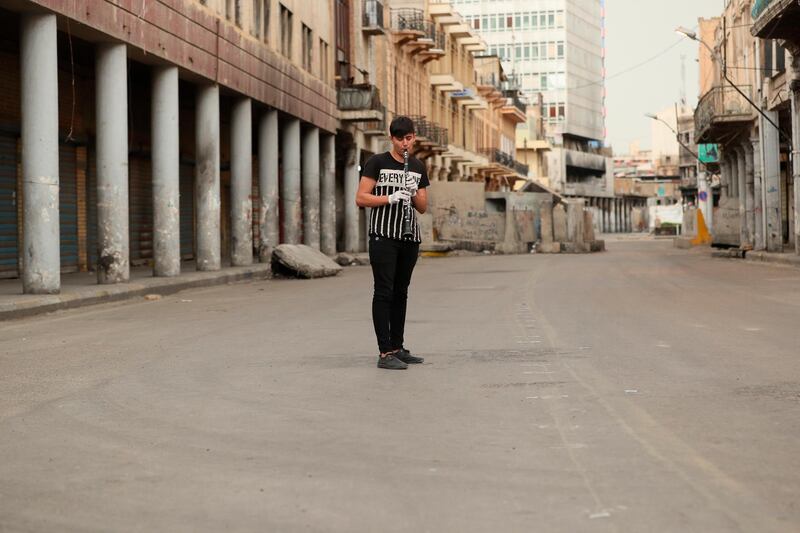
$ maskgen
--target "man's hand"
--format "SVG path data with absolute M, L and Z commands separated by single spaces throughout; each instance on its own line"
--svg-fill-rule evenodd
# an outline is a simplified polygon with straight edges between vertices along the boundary
M 412 175 L 407 175 L 405 182 L 405 187 L 409 192 L 412 197 L 416 196 L 418 189 L 418 184 L 416 180 Z
M 411 196 L 412 196 L 410 192 L 404 189 L 399 189 L 394 192 L 388 196 L 389 204 L 391 205 L 396 204 L 401 201 L 410 201 Z

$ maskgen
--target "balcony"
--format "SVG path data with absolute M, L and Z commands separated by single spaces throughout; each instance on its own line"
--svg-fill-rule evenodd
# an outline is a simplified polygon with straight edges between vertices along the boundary
M 415 126 L 415 131 L 417 138 L 417 143 L 419 157 L 423 157 L 437 153 L 442 153 L 446 151 L 449 140 L 448 130 L 436 123 L 429 121 L 421 116 L 410 116 Z
M 441 58 L 445 55 L 445 33 L 437 29 L 436 23 L 429 21 L 424 21 L 425 32 L 425 36 L 418 40 L 419 43 L 424 43 L 424 49 L 420 51 L 419 57 L 422 59 L 423 64 L 433 60 Z
M 384 6 L 379 0 L 364 0 L 362 22 L 362 32 L 366 35 L 378 35 L 385 34 L 384 13 Z
M 513 156 L 495 148 L 484 148 L 479 151 L 486 156 L 491 166 L 490 172 L 499 170 L 502 173 L 510 171 L 519 175 L 527 177 L 529 170 L 529 166 L 519 162 L 514 159 Z
M 699 143 L 716 142 L 721 137 L 732 133 L 736 133 L 754 119 L 754 110 L 749 102 L 731 86 L 718 86 L 713 88 L 701 97 L 694 114 L 695 122 L 695 142 Z M 740 90 L 749 97 L 752 93 L 750 86 L 739 86 Z
M 505 102 L 499 111 L 507 118 L 509 118 L 518 124 L 521 123 L 526 122 L 527 118 L 526 113 L 527 108 L 526 103 L 522 101 L 518 95 L 505 97 Z
M 395 44 L 402 45 L 415 40 L 425 37 L 425 23 L 423 10 L 411 8 L 397 8 L 391 10 L 391 28 L 394 35 L 394 40 Z
M 347 122 L 364 122 L 380 120 L 383 116 L 381 103 L 378 88 L 372 85 L 364 84 L 341 87 L 338 89 L 337 100 L 337 106 L 340 111 L 340 120 Z
M 795 0 L 755 0 L 751 13 L 754 21 L 751 31 L 753 36 L 766 39 L 784 39 L 796 45 L 800 45 L 800 33 L 798 29 L 800 25 L 800 4 Z

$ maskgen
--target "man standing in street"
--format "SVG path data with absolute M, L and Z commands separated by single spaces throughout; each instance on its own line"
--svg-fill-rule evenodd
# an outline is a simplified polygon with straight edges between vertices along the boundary
M 391 151 L 372 156 L 364 165 L 356 197 L 358 207 L 372 207 L 369 225 L 369 254 L 374 280 L 374 292 L 372 306 L 372 316 L 379 349 L 378 367 L 386 369 L 406 369 L 408 364 L 423 363 L 423 358 L 412 355 L 403 345 L 408 290 L 413 270 L 417 260 L 421 238 L 415 212 L 424 213 L 427 208 L 427 190 L 429 180 L 423 163 L 414 157 L 408 156 L 406 169 L 404 154 L 410 153 L 416 139 L 413 122 L 409 117 L 399 116 L 392 121 L 389 130 L 392 147 Z M 403 234 L 404 207 L 411 218 L 411 234 Z

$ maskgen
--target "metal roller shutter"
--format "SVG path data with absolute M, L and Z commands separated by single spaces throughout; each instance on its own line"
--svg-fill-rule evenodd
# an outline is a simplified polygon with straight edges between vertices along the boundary
M 87 159 L 88 163 L 87 174 L 86 198 L 87 206 L 87 242 L 88 268 L 92 271 L 96 270 L 98 258 L 97 207 L 97 194 L 96 153 L 94 149 L 90 147 L 87 152 Z
M 181 163 L 180 168 L 179 198 L 180 237 L 181 259 L 193 259 L 194 255 L 194 164 L 190 163 Z
M 60 240 L 60 259 L 62 272 L 73 272 L 78 270 L 78 227 L 77 178 L 77 158 L 75 145 L 63 145 L 59 146 L 59 218 Z
M 18 276 L 18 252 L 17 239 L 18 231 L 17 208 L 17 158 L 16 137 L 4 135 L 0 135 L 0 278 Z
M 152 198 L 151 163 L 149 159 L 131 156 L 129 160 L 129 208 L 130 262 L 131 266 L 149 264 L 153 256 L 153 221 Z

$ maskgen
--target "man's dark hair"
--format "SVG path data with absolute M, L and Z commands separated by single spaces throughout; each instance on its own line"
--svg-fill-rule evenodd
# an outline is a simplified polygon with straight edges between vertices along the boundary
M 413 121 L 409 117 L 403 116 L 397 116 L 391 122 L 389 130 L 391 136 L 395 138 L 402 138 L 409 134 L 415 133 Z

